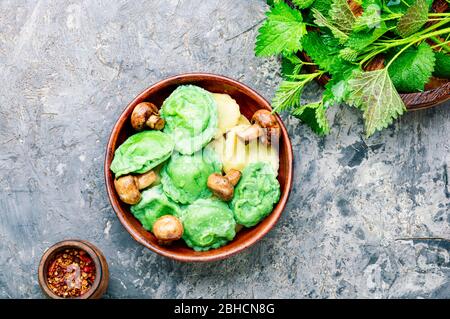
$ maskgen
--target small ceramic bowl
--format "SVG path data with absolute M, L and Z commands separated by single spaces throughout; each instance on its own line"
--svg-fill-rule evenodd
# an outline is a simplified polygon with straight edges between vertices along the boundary
M 84 294 L 78 297 L 69 299 L 99 299 L 107 290 L 109 278 L 109 271 L 105 256 L 103 254 L 97 247 L 87 241 L 79 240 L 66 240 L 57 243 L 49 248 L 42 257 L 39 265 L 38 274 L 38 278 L 40 286 L 43 291 L 49 298 L 56 299 L 65 299 L 53 293 L 47 284 L 47 270 L 55 255 L 66 249 L 76 249 L 85 251 L 92 259 L 95 265 L 96 270 L 96 274 L 94 282 L 91 288 Z
M 201 73 L 191 73 L 178 75 L 161 81 L 151 86 L 135 98 L 125 109 L 114 126 L 107 147 L 104 166 L 105 180 L 109 199 L 114 210 L 122 224 L 135 240 L 158 254 L 180 261 L 191 262 L 201 262 L 218 260 L 227 258 L 249 247 L 254 244 L 270 231 L 280 217 L 288 199 L 292 184 L 293 166 L 293 158 L 292 149 L 288 134 L 280 117 L 276 115 L 281 127 L 281 134 L 279 151 L 280 165 L 278 178 L 281 188 L 281 197 L 271 214 L 257 225 L 251 228 L 246 228 L 238 232 L 235 238 L 225 246 L 204 252 L 197 252 L 187 246 L 181 240 L 169 246 L 159 245 L 153 234 L 143 228 L 139 221 L 131 214 L 129 205 L 121 202 L 114 188 L 114 175 L 110 170 L 110 165 L 113 159 L 115 150 L 124 142 L 126 138 L 135 133 L 130 125 L 130 116 L 135 106 L 144 101 L 151 102 L 160 107 L 165 99 L 180 85 L 193 84 L 215 93 L 226 93 L 236 100 L 243 115 L 250 119 L 254 112 L 260 109 L 271 110 L 270 104 L 259 94 L 247 86 L 239 82 L 223 76 Z

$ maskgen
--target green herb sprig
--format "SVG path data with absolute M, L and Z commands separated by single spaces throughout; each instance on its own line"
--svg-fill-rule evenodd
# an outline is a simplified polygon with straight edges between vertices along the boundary
M 439 13 L 431 12 L 432 0 L 290 0 L 290 5 L 281 0 L 271 0 L 266 20 L 260 28 L 256 41 L 255 54 L 260 57 L 277 55 L 281 55 L 281 72 L 283 79 L 272 102 L 275 112 L 290 110 L 291 114 L 299 118 L 319 135 L 326 135 L 330 130 L 326 115 L 327 108 L 343 102 L 362 110 L 366 135 L 369 136 L 393 123 L 393 121 L 407 110 L 398 92 L 406 93 L 423 91 L 432 77 L 450 79 L 450 12 Z M 321 100 L 307 104 L 302 103 L 302 92 L 307 84 L 325 74 L 332 79 L 326 84 Z M 302 61 L 299 52 L 304 52 L 312 61 Z M 304 66 L 314 66 L 313 70 Z

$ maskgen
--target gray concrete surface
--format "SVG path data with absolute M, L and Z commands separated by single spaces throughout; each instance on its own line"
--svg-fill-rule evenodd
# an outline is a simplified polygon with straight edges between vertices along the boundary
M 259 244 L 228 260 L 207 264 L 182 264 L 161 257 L 135 243 L 118 221 L 107 200 L 103 177 L 103 157 L 108 136 L 115 120 L 128 102 L 147 86 L 165 77 L 186 71 L 205 71 L 226 75 L 248 84 L 270 99 L 280 78 L 276 59 L 263 60 L 254 57 L 253 49 L 257 26 L 263 18 L 266 7 L 264 0 L 67 1 L 1 0 L 0 8 L 0 298 L 42 298 L 36 275 L 38 262 L 43 251 L 56 241 L 73 237 L 84 238 L 98 245 L 106 254 L 111 270 L 110 286 L 106 297 L 183 298 L 201 297 L 284 298 L 404 297 L 419 298 L 450 298 L 450 245 L 448 240 L 403 240 L 414 237 L 450 238 L 450 192 L 448 184 L 450 137 L 450 102 L 437 108 L 405 115 L 391 127 L 369 139 L 362 137 L 362 119 L 356 111 L 344 106 L 334 107 L 328 115 L 333 127 L 329 137 L 319 138 L 297 120 L 284 114 L 295 151 L 295 183 L 288 206 L 276 227 Z M 320 88 L 312 85 L 307 95 L 313 100 Z

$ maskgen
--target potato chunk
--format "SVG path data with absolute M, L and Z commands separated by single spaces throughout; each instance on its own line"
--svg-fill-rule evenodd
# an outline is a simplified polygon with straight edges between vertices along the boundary
M 239 106 L 236 101 L 227 94 L 222 94 L 214 93 L 213 96 L 216 102 L 218 111 L 218 120 L 219 118 L 218 126 L 218 130 L 216 136 L 217 137 L 224 134 L 231 128 L 237 125 L 240 117 L 241 117 Z

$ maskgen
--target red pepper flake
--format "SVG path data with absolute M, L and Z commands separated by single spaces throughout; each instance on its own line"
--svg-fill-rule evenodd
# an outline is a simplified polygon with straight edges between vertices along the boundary
M 85 251 L 76 249 L 67 249 L 62 252 L 58 253 L 52 260 L 47 270 L 47 279 L 48 287 L 57 295 L 61 297 L 68 298 L 78 297 L 86 293 L 91 288 L 94 281 L 96 272 L 95 265 L 92 259 Z

